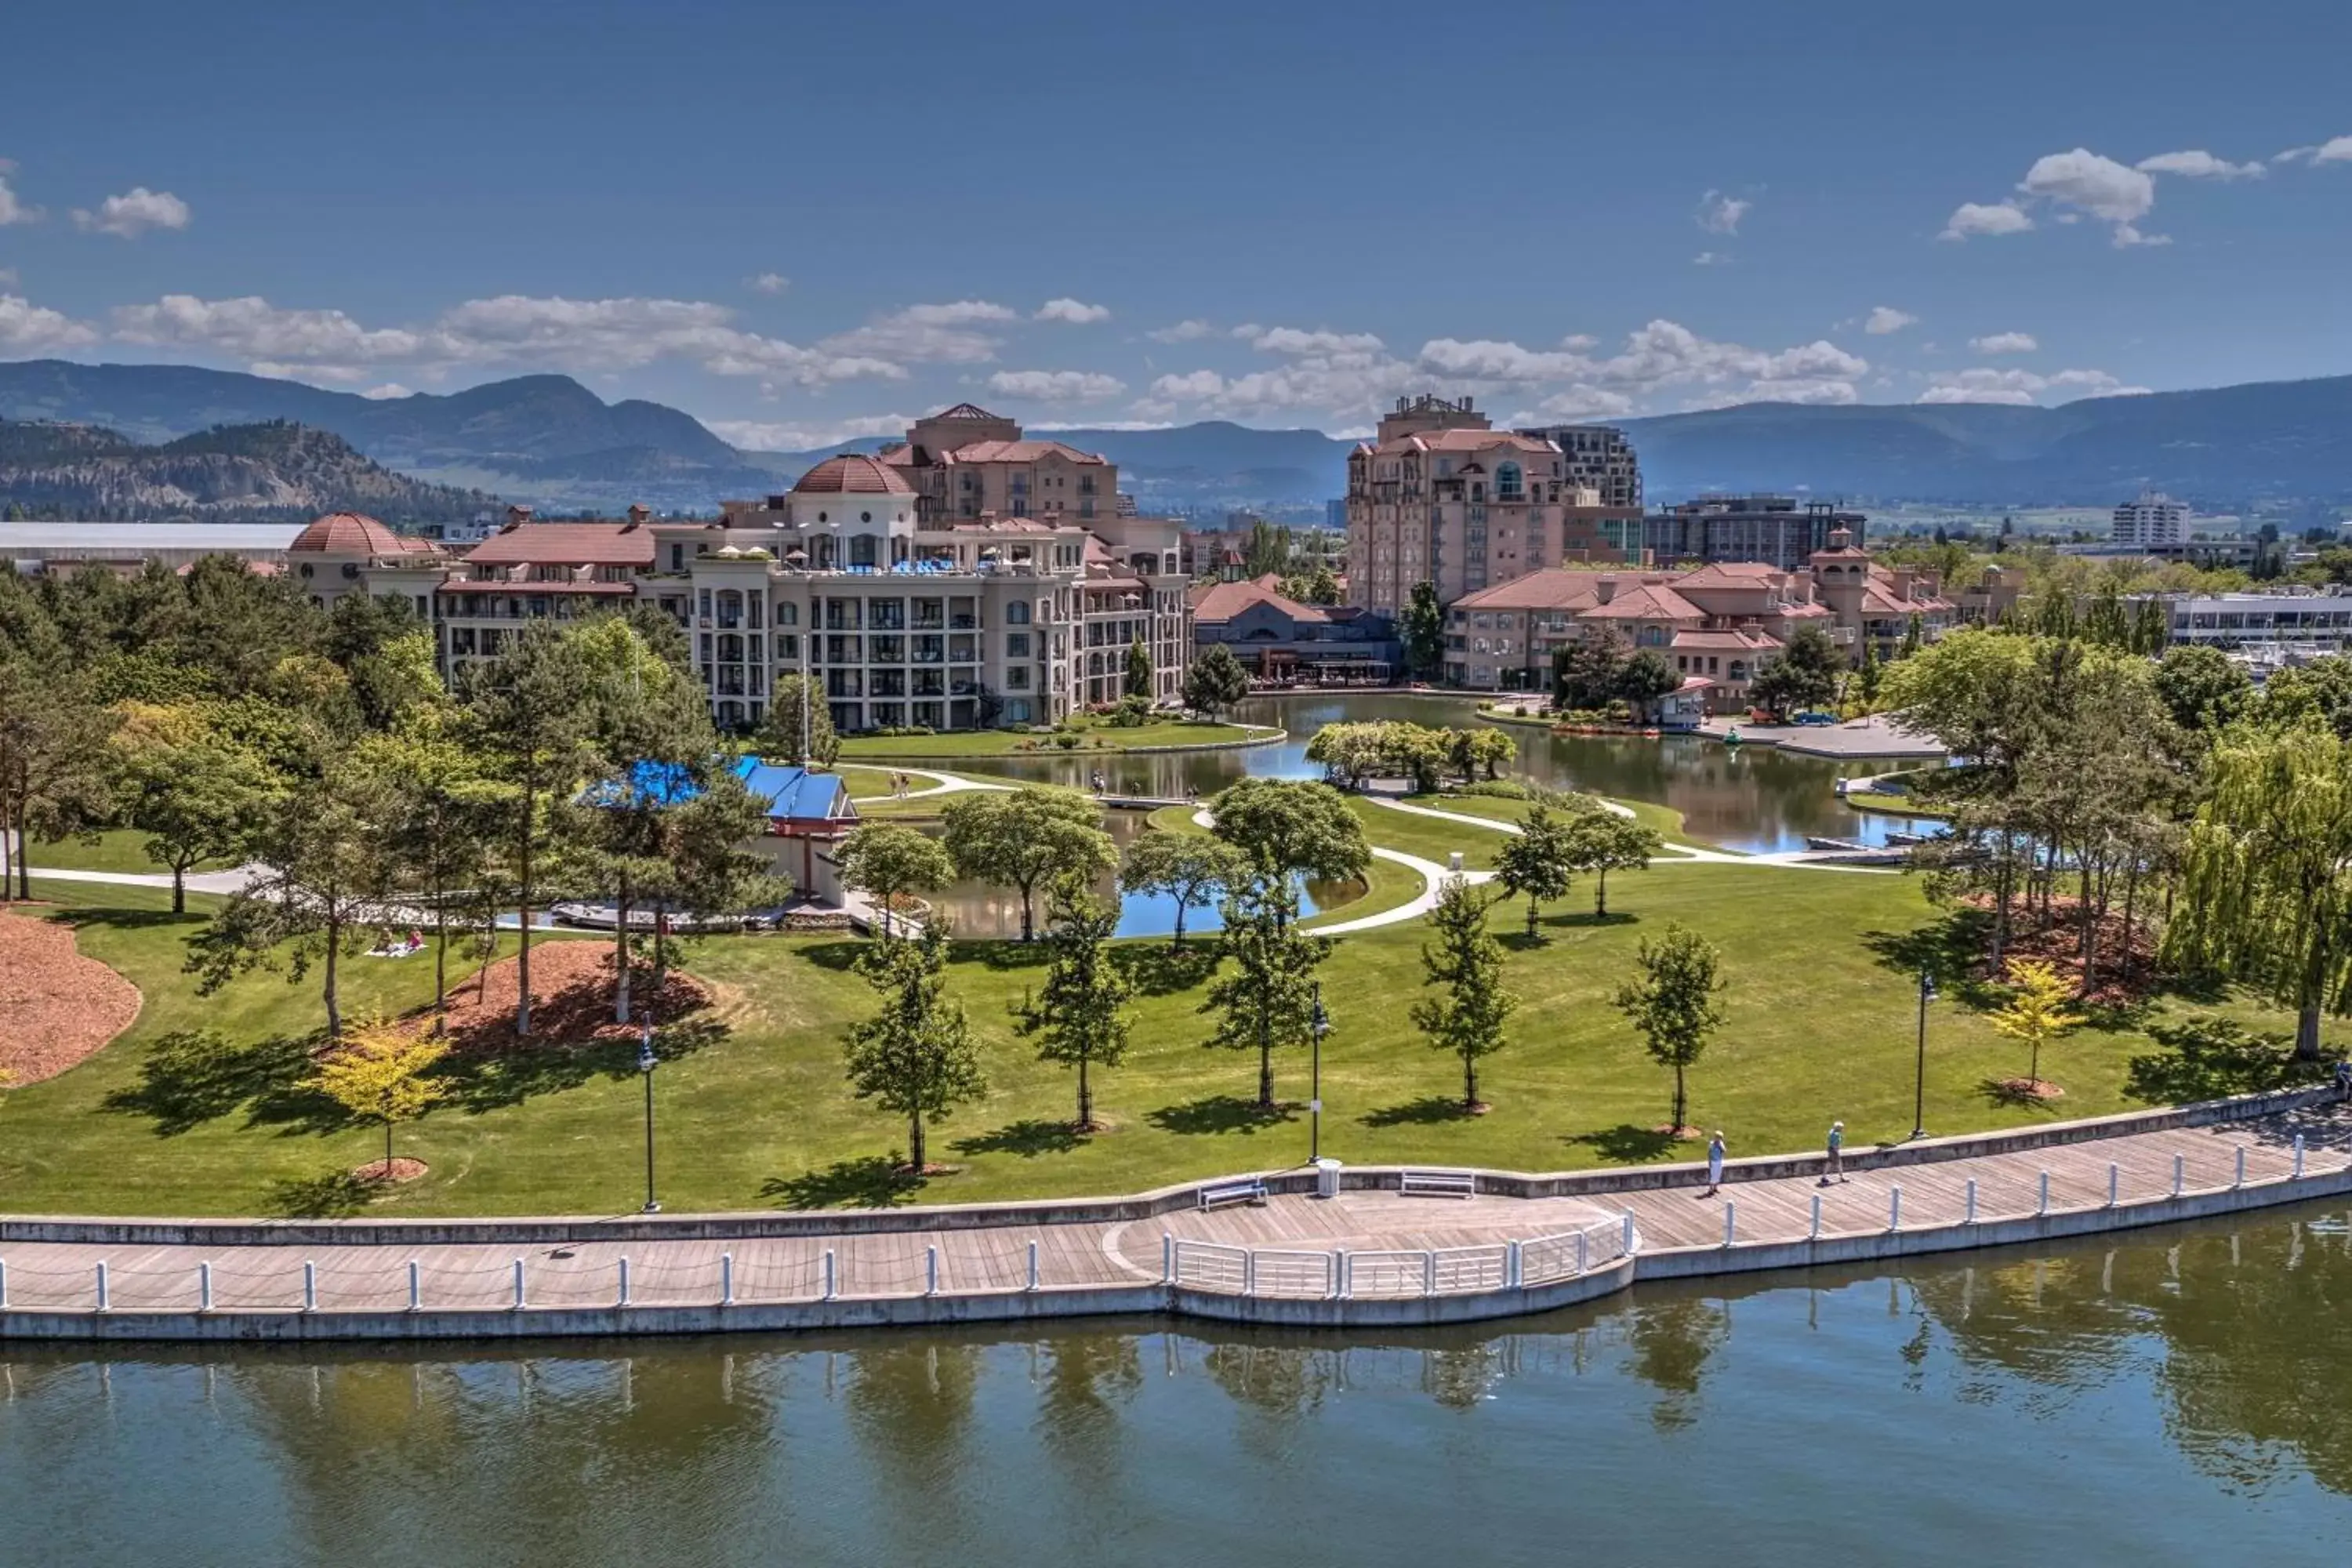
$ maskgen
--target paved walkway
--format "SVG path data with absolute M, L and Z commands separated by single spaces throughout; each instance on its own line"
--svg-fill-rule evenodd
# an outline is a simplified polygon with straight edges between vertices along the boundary
M 2212 1195 L 2236 1207 L 2345 1191 L 2352 1183 L 2352 1121 L 2333 1108 L 1864 1170 L 1829 1187 L 1782 1161 L 1733 1173 L 1718 1195 L 1707 1196 L 1688 1166 L 1643 1173 L 1676 1184 L 1637 1191 L 1523 1197 L 1485 1192 L 1468 1199 L 1353 1189 L 1332 1200 L 1278 1194 L 1264 1204 L 1082 1223 L 992 1223 L 972 1215 L 925 1216 L 942 1228 L 862 1228 L 893 1216 L 815 1216 L 802 1234 L 758 1236 L 760 1215 L 651 1222 L 680 1230 L 677 1237 L 594 1239 L 599 1221 L 543 1222 L 541 1231 L 586 1237 L 564 1241 L 336 1245 L 312 1237 L 278 1245 L 154 1245 L 47 1241 L 0 1243 L 0 1300 L 11 1312 L 82 1313 L 110 1311 L 258 1313 L 454 1311 L 809 1303 L 1173 1285 L 1229 1295 L 1318 1300 L 1346 1294 L 1399 1297 L 1488 1292 L 1582 1275 L 1622 1254 L 1630 1215 L 1642 1267 L 1688 1274 L 1770 1263 L 1771 1256 L 1707 1261 L 1711 1250 L 1944 1232 L 1948 1245 L 1970 1245 L 1955 1231 L 2048 1215 L 2076 1233 L 2160 1219 L 2167 1200 Z
M 976 790 L 1007 790 L 1018 787 L 1011 784 L 971 778 L 958 774 L 915 767 L 849 763 L 836 763 L 837 770 L 899 774 L 933 781 L 929 786 L 909 791 L 906 795 L 866 797 L 871 799 L 909 799 Z
M 1717 741 L 1727 741 L 1729 730 L 1737 727 L 1742 743 L 1773 746 L 1796 753 L 1831 757 L 1906 757 L 1938 758 L 1947 754 L 1944 747 L 1931 739 L 1900 728 L 1884 714 L 1832 725 L 1758 725 L 1726 718 L 1710 718 L 1701 724 L 1700 732 Z
M 1896 869 L 1853 865 L 1807 858 L 1813 851 L 1794 851 L 1756 855 L 1742 854 L 1688 844 L 1667 844 L 1653 863 L 1685 863 L 1778 866 L 1794 868 L 1883 875 L 1900 874 Z M 1522 832 L 1518 825 L 1494 818 L 1430 807 L 1375 795 L 1361 797 L 1390 809 L 1516 837 Z M 1602 807 L 1632 818 L 1636 814 L 1618 803 L 1601 799 Z

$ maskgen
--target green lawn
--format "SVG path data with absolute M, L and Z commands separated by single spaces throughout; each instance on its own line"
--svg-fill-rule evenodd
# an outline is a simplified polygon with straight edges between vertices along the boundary
M 53 843 L 34 842 L 29 854 L 30 863 L 37 868 L 47 868 L 166 875 L 168 868 L 150 859 L 142 849 L 148 835 L 128 828 L 109 830 L 99 835 L 95 843 L 73 837 Z M 196 869 L 216 869 L 221 863 L 206 862 Z
M 1408 796 L 1409 804 L 1516 824 L 1523 820 L 1532 802 L 1496 796 L 1436 794 Z M 1699 842 L 1685 833 L 1682 813 L 1662 805 L 1637 801 L 1617 801 L 1633 813 L 1636 819 L 1658 831 L 1669 842 Z
M 1490 1116 L 1457 1119 L 1458 1065 L 1427 1047 L 1409 1022 L 1427 928 L 1417 921 L 1341 940 L 1322 977 L 1335 1027 L 1326 1048 L 1326 1149 L 1345 1161 L 1474 1163 L 1539 1171 L 1654 1156 L 1670 1089 L 1609 1002 L 1641 937 L 1678 918 L 1723 946 L 1729 1021 L 1691 1078 L 1694 1120 L 1727 1131 L 1737 1153 L 1812 1148 L 1832 1117 L 1844 1118 L 1858 1145 L 1909 1130 L 1917 931 L 1938 920 L 1912 879 L 1737 866 L 1664 865 L 1611 881 L 1615 919 L 1595 926 L 1580 891 L 1548 914 L 1539 943 L 1521 945 L 1517 903 L 1496 910 L 1509 985 L 1521 996 L 1509 1047 L 1483 1068 Z M 70 1073 L 13 1093 L 0 1120 L 0 1211 L 252 1214 L 298 1211 L 324 1178 L 372 1158 L 379 1134 L 320 1117 L 299 1086 L 318 1011 L 317 985 L 259 973 L 200 1000 L 179 970 L 190 921 L 164 914 L 162 891 L 53 883 L 44 889 L 90 952 L 136 982 L 147 1008 L 126 1036 Z M 1202 942 L 1179 962 L 1159 940 L 1122 944 L 1139 989 L 1129 1059 L 1096 1080 L 1108 1133 L 1070 1136 L 1071 1078 L 1014 1036 L 1007 1008 L 1036 984 L 1043 952 L 1002 943 L 962 947 L 950 984 L 981 1038 L 992 1090 L 938 1130 L 934 1151 L 964 1168 L 921 1186 L 927 1202 L 1126 1191 L 1212 1173 L 1297 1163 L 1307 1148 L 1304 1112 L 1265 1121 L 1249 1108 L 1254 1059 L 1202 1048 Z M 881 1159 L 904 1144 L 900 1126 L 849 1095 L 841 1071 L 841 1029 L 870 1005 L 847 939 L 748 937 L 706 942 L 688 961 L 719 992 L 715 1017 L 690 1036 L 681 1029 L 657 1079 L 663 1197 L 674 1212 L 869 1200 L 890 1184 Z M 639 1201 L 641 1087 L 625 1051 L 582 1052 L 555 1044 L 457 1077 L 456 1097 L 400 1138 L 432 1174 L 376 1205 L 382 1212 L 419 1215 L 631 1212 Z M 1986 1083 L 2023 1071 L 2022 1052 L 1995 1037 L 1957 981 L 1930 1013 L 1927 1124 L 1944 1132 L 2126 1110 L 2130 1058 L 2163 1056 L 2149 1036 L 2196 1010 L 2170 1000 L 2084 1030 L 2048 1051 L 2044 1071 L 2070 1092 L 2049 1109 L 2000 1103 Z M 424 963 L 350 964 L 348 1005 L 414 1005 L 430 986 Z M 1372 807 L 1375 840 L 1439 854 L 1461 835 Z M 217 1028 L 226 1051 L 154 1050 L 174 1030 Z M 1278 1063 L 1283 1094 L 1307 1097 L 1304 1057 Z M 2149 1099 L 2228 1086 L 2175 1072 Z M 2228 1011 L 2272 1028 L 2285 1021 L 2233 1005 Z
M 1022 731 L 994 730 L 949 732 L 928 736 L 856 737 L 843 740 L 839 754 L 845 762 L 864 758 L 890 758 L 908 761 L 1062 753 L 1055 737 Z M 1166 721 L 1125 729 L 1106 725 L 1089 725 L 1076 731 L 1078 741 L 1071 754 L 1097 751 L 1234 744 L 1250 740 L 1255 732 L 1236 725 Z

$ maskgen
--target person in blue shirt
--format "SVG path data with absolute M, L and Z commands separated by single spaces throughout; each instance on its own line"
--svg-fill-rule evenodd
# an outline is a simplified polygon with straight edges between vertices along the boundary
M 1842 1157 L 1843 1136 L 1843 1124 L 1841 1119 L 1832 1122 L 1827 1137 L 1825 1168 L 1818 1184 L 1826 1186 L 1833 1180 L 1842 1183 L 1847 1181 L 1843 1173 Z
M 1705 1196 L 1714 1196 L 1717 1194 L 1723 1175 L 1726 1150 L 1723 1131 L 1717 1130 L 1712 1134 L 1706 1155 L 1708 1184 Z

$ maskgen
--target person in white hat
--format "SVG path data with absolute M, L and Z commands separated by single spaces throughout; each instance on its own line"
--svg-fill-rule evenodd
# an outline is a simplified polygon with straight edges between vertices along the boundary
M 1843 1175 L 1842 1158 L 1843 1133 L 1843 1123 L 1841 1120 L 1832 1121 L 1826 1142 L 1826 1161 L 1824 1172 L 1819 1182 L 1820 1185 L 1831 1185 L 1832 1179 L 1842 1184 L 1847 1179 Z
M 1722 1180 L 1726 1152 L 1724 1134 L 1717 1129 L 1711 1136 L 1706 1156 L 1708 1184 L 1705 1196 L 1717 1196 Z

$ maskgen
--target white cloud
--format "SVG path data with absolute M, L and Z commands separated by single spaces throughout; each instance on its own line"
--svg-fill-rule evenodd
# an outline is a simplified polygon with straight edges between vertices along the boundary
M 1577 333 L 1563 337 L 1559 345 L 1562 349 L 1578 352 L 1588 351 L 1598 346 L 1600 339 L 1589 334 Z
M 2266 173 L 2265 165 L 2259 160 L 2243 163 L 2231 163 L 2203 150 L 2186 150 L 2155 155 L 2139 161 L 2134 167 L 2144 173 L 2172 174 L 2189 178 L 2230 181 L 2244 178 L 2263 178 Z
M 373 400 L 386 400 L 415 395 L 412 389 L 397 382 L 387 382 L 362 391 L 360 395 Z
M 2145 174 L 2080 147 L 2067 153 L 2046 155 L 2034 162 L 2018 188 L 2024 194 L 2076 207 L 2104 221 L 2130 225 L 2153 208 L 2155 183 Z
M 1467 381 L 1532 383 L 1570 378 L 1589 374 L 1591 361 L 1577 352 L 1530 350 L 1508 341 L 1438 339 L 1424 343 L 1419 356 L 1421 364 L 1433 374 Z
M 189 226 L 193 212 L 184 201 L 169 192 L 152 191 L 139 185 L 127 193 L 104 198 L 96 211 L 75 209 L 72 216 L 75 226 L 86 231 L 110 234 L 129 240 L 152 229 L 181 230 Z
M 1969 347 L 1980 354 L 1991 355 L 2038 352 L 2038 341 L 2030 333 L 2020 331 L 2004 331 L 1969 339 Z
M 1280 326 L 1261 331 L 1253 326 L 1249 331 L 1250 347 L 1259 351 L 1288 355 L 1357 354 L 1375 353 L 1384 346 L 1381 339 L 1370 333 L 1344 333 L 1326 330 L 1306 331 Z
M 54 310 L 33 305 L 27 299 L 10 293 L 0 293 L 0 349 L 15 353 L 42 353 L 83 347 L 97 342 L 100 334 L 91 327 Z
M 705 419 L 700 422 L 719 437 L 739 447 L 750 450 L 788 451 L 807 450 L 835 446 L 845 441 L 878 437 L 898 437 L 915 422 L 909 416 L 895 414 L 852 417 L 829 424 L 808 426 L 752 421 Z
M 1733 258 L 1727 254 L 1712 251 L 1703 251 L 1693 257 L 1693 264 L 1700 267 L 1728 266 L 1733 264 Z
M 0 226 L 37 222 L 43 216 L 40 208 L 26 205 L 16 195 L 6 176 L 13 172 L 14 164 L 0 159 Z
M 142 344 L 200 347 L 254 362 L 310 362 L 336 365 L 425 357 L 428 348 L 425 335 L 399 329 L 368 330 L 343 311 L 332 310 L 280 310 L 257 295 L 213 301 L 184 294 L 164 296 L 152 304 L 120 307 L 112 312 L 116 340 Z
M 2011 200 L 1995 204 L 1964 203 L 1955 209 L 1938 237 L 1945 240 L 1964 241 L 1969 237 L 2003 236 L 2030 230 L 2035 227 L 2032 217 Z
M 1214 329 L 1207 321 L 1199 319 L 1186 319 L 1169 326 L 1147 331 L 1144 336 L 1157 342 L 1172 343 L 1194 341 L 1213 334 Z
M 1097 304 L 1088 304 L 1069 297 L 1061 297 L 1047 300 L 1035 313 L 1034 320 L 1064 322 L 1070 324 L 1091 324 L 1108 320 L 1112 314 L 1108 307 Z
M 1208 400 L 1223 395 L 1226 380 L 1216 371 L 1204 369 L 1181 374 L 1163 374 L 1151 384 L 1151 392 L 1159 397 L 1185 400 Z
M 1864 320 L 1864 331 L 1870 335 L 1885 335 L 1896 332 L 1917 323 L 1919 318 L 1914 314 L 1891 307 L 1881 305 L 1873 308 Z
M 789 278 L 770 270 L 745 279 L 745 286 L 753 291 L 770 295 L 779 295 L 787 291 L 790 286 Z
M 1695 220 L 1701 228 L 1712 233 L 1737 235 L 1741 220 L 1755 205 L 1752 200 L 1730 197 L 1710 188 L 1701 198 Z
M 1537 404 L 1534 412 L 1536 416 L 1570 422 L 1592 418 L 1626 416 L 1633 413 L 1636 405 L 1632 398 L 1622 394 L 1579 383 L 1547 397 Z M 1514 423 L 1532 422 L 1514 419 Z
M 2074 368 L 2045 376 L 2025 370 L 1980 367 L 1936 374 L 1916 400 L 1923 404 L 1987 403 L 2022 405 L 2036 404 L 2043 393 L 2071 393 L 2090 396 L 2144 395 L 2149 388 L 2126 385 L 2109 373 Z
M 1031 431 L 1048 432 L 1078 429 L 1121 431 L 1140 431 L 1173 428 L 1172 421 L 1148 419 L 1099 420 L 1088 419 L 1083 425 L 1048 421 L 1028 421 L 1024 427 Z
M 1118 395 L 1126 390 L 1126 384 L 1115 376 L 1087 371 L 997 371 L 986 380 L 989 390 L 1008 396 L 1052 402 L 1083 402 L 1097 401 Z
M 1019 314 L 1007 307 L 989 301 L 963 300 L 950 302 L 912 305 L 879 317 L 866 325 L 821 339 L 816 348 L 835 355 L 897 362 L 970 363 L 992 360 L 1003 340 L 974 328 L 1017 321 Z
M 2326 163 L 2352 162 L 2352 135 L 2334 137 L 2322 144 L 2299 146 L 2284 151 L 2272 158 L 2271 163 L 2274 164 L 2303 163 Z

